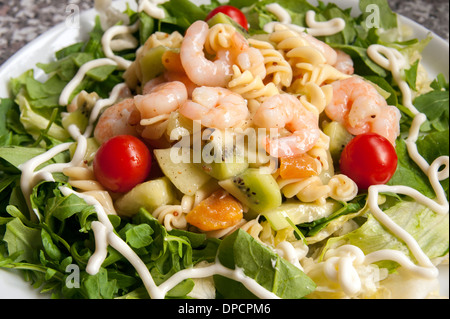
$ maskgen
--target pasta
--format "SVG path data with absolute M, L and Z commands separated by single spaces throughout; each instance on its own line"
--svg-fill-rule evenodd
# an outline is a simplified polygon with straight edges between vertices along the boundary
M 282 192 L 286 198 L 290 198 L 297 197 L 300 201 L 308 203 L 316 202 L 319 205 L 323 205 L 331 190 L 329 186 L 323 183 L 319 176 L 312 176 L 307 178 L 295 179 L 289 179 L 285 180 L 280 178 L 276 179 L 278 183 Z
M 68 167 L 63 170 L 63 174 L 69 178 L 68 183 L 73 187 L 82 193 L 89 195 L 93 197 L 100 203 L 101 203 L 107 213 L 107 214 L 118 215 L 114 207 L 113 201 L 108 191 L 96 180 L 92 169 L 84 165 L 82 166 Z
M 330 180 L 328 184 L 330 191 L 329 196 L 334 199 L 338 201 L 348 201 L 352 200 L 356 196 L 358 192 L 358 188 L 355 182 L 345 175 L 341 174 L 335 174 Z
M 179 229 L 186 230 L 188 226 L 186 219 L 186 214 L 187 214 L 202 201 L 214 192 L 217 188 L 217 186 L 211 184 L 207 184 L 204 188 L 199 189 L 194 195 L 183 195 L 179 204 L 171 205 L 163 205 L 155 209 L 152 213 L 153 217 L 154 217 L 169 230 L 175 229 Z
M 330 137 L 325 134 L 325 133 L 321 132 L 318 142 L 314 145 L 315 146 L 306 153 L 319 161 L 321 165 L 322 171 L 326 171 L 333 170 L 333 165 L 330 153 L 329 154 L 329 149 Z
M 252 47 L 257 48 L 261 53 L 264 59 L 264 64 L 267 72 L 265 80 L 274 83 L 276 87 L 289 87 L 292 82 L 293 73 L 291 65 L 286 61 L 281 53 L 275 49 L 273 45 L 269 42 L 250 38 L 249 43 Z
M 304 94 L 310 91 L 310 87 L 306 87 L 306 84 L 313 83 L 320 87 L 331 82 L 346 78 L 349 76 L 339 71 L 327 62 L 327 58 L 322 51 L 325 51 L 317 45 L 312 45 L 305 37 L 283 25 L 277 25 L 273 33 L 269 34 L 269 40 L 275 44 L 276 49 L 281 51 L 293 69 L 293 84 L 288 88 L 288 92 L 299 94 Z
M 271 82 L 266 85 L 263 83 L 262 79 L 258 76 L 255 77 L 249 70 L 242 72 L 238 66 L 234 65 L 233 68 L 233 75 L 231 80 L 228 84 L 228 88 L 232 91 L 241 95 L 248 100 L 250 111 L 255 110 L 264 99 L 270 97 L 274 95 L 279 94 L 279 90 L 277 88 L 274 83 Z
M 235 31 L 234 27 L 229 24 L 216 24 L 209 29 L 207 37 L 205 44 L 205 51 L 209 54 L 214 55 L 221 50 L 226 49 L 230 49 L 233 44 L 232 39 L 233 34 L 234 35 Z

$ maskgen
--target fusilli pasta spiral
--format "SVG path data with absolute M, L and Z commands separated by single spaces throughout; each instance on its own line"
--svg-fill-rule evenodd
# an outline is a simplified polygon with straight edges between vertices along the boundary
M 258 105 L 266 98 L 279 94 L 279 91 L 275 84 L 271 82 L 266 85 L 263 83 L 262 79 L 258 76 L 255 77 L 251 72 L 247 70 L 242 72 L 238 66 L 234 65 L 233 68 L 233 75 L 231 80 L 228 84 L 228 89 L 234 92 L 239 94 L 243 97 L 248 100 L 249 106 L 250 111 L 256 107 L 252 106 L 256 103 Z
M 116 215 L 117 213 L 114 207 L 112 199 L 109 193 L 95 178 L 93 171 L 89 167 L 85 166 L 76 166 L 74 167 L 68 167 L 63 170 L 63 174 L 69 178 L 68 183 L 74 188 L 81 192 L 94 197 L 104 208 L 107 213 L 110 214 Z
M 286 198 L 290 198 L 297 197 L 300 201 L 308 203 L 314 202 L 320 205 L 324 204 L 331 190 L 329 186 L 323 183 L 319 176 L 314 176 L 297 179 L 283 179 L 278 177 L 277 181 L 280 188 L 282 192 Z
M 297 32 L 282 25 L 277 25 L 273 33 L 269 34 L 269 40 L 275 44 L 275 48 L 281 51 L 293 69 L 293 83 L 287 90 L 292 93 L 304 94 L 310 90 L 304 87 L 309 83 L 313 83 L 319 86 L 338 80 L 343 79 L 349 76 L 339 71 L 331 65 L 327 64 L 327 60 L 323 53 L 317 48 L 313 46 L 303 37 Z
M 181 199 L 180 203 L 175 205 L 164 205 L 157 208 L 152 212 L 153 217 L 155 217 L 161 224 L 165 226 L 168 231 L 175 229 L 181 229 L 186 230 L 188 226 L 186 219 L 186 214 L 187 214 L 202 201 L 212 194 L 217 188 L 217 186 L 211 184 L 207 184 L 206 186 L 199 190 L 193 195 L 184 195 Z
M 358 188 L 355 182 L 345 175 L 338 174 L 333 176 L 330 180 L 328 184 L 330 187 L 330 191 L 329 196 L 334 199 L 338 201 L 348 201 L 352 200 L 356 196 L 358 192 Z
M 292 82 L 293 73 L 291 65 L 287 62 L 281 53 L 275 49 L 275 47 L 269 42 L 250 38 L 249 42 L 251 46 L 258 49 L 261 53 L 264 59 L 264 64 L 267 72 L 265 80 L 272 82 L 278 87 L 289 87 Z
M 230 49 L 233 44 L 232 36 L 236 31 L 232 25 L 228 24 L 216 24 L 209 29 L 206 41 L 204 46 L 207 53 L 212 55 L 215 54 L 221 50 L 226 49 Z

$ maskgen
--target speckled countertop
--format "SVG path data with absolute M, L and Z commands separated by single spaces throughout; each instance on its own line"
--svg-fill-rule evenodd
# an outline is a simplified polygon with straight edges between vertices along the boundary
M 94 0 L 67 0 L 63 1 L 59 0 L 0 0 L 0 65 L 26 44 L 55 25 L 65 20 L 69 13 L 65 12 L 69 4 L 75 4 L 82 11 L 93 7 Z M 449 0 L 388 0 L 393 10 L 423 25 L 448 41 L 449 37 Z

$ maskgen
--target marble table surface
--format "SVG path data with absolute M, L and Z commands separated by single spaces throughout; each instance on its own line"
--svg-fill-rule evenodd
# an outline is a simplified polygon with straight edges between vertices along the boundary
M 65 20 L 69 14 L 66 10 L 70 4 L 76 4 L 81 11 L 92 8 L 95 0 L 0 0 L 0 65 L 26 44 L 55 25 Z M 446 40 L 449 41 L 449 0 L 388 0 L 393 10 L 400 14 L 412 19 L 435 33 Z

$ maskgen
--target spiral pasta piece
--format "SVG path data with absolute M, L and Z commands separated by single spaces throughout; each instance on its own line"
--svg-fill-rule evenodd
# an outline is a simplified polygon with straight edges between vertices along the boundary
M 239 94 L 243 97 L 248 100 L 255 100 L 261 102 L 266 98 L 279 94 L 279 91 L 275 84 L 271 82 L 266 85 L 263 83 L 262 79 L 258 76 L 255 77 L 249 70 L 242 72 L 238 66 L 234 65 L 233 68 L 233 75 L 231 80 L 226 87 L 232 91 Z
M 327 84 L 350 77 L 350 76 L 341 72 L 334 67 L 328 64 L 316 64 L 318 65 L 306 64 L 301 64 L 302 68 L 298 67 L 294 75 L 295 79 L 290 89 L 294 91 L 299 91 L 304 90 L 305 85 L 309 83 L 313 83 L 319 86 Z
M 293 73 L 291 65 L 287 62 L 281 53 L 275 49 L 275 48 L 272 44 L 268 42 L 255 39 L 249 39 L 249 44 L 253 47 L 258 49 L 261 53 L 264 59 L 264 64 L 267 72 L 265 80 L 269 79 L 269 81 L 274 83 L 278 87 L 289 87 L 292 82 Z
M 181 199 L 180 203 L 175 205 L 163 205 L 155 209 L 152 213 L 153 217 L 158 218 L 159 223 L 165 226 L 167 230 L 178 229 L 186 230 L 188 228 L 188 224 L 186 220 L 186 214 L 187 214 L 202 201 L 212 194 L 217 188 L 215 185 L 207 184 L 206 186 L 200 189 L 193 195 L 184 195 Z
M 216 24 L 209 29 L 206 41 L 204 46 L 205 50 L 208 54 L 215 54 L 221 50 L 227 49 L 231 49 L 233 42 L 233 36 L 236 30 L 232 25 L 228 24 Z
M 154 33 L 149 37 L 144 45 L 144 48 L 148 50 L 149 49 L 154 48 L 159 46 L 163 46 L 174 49 L 180 48 L 182 43 L 183 37 L 178 31 L 175 31 L 171 33 L 170 34 L 165 32 L 156 32 Z
M 337 174 L 332 177 L 327 185 L 330 187 L 330 191 L 329 196 L 334 199 L 338 201 L 349 201 L 355 198 L 358 192 L 358 188 L 355 182 L 345 175 L 341 174 Z
M 69 178 L 68 182 L 72 187 L 76 189 L 80 192 L 92 196 L 103 206 L 105 210 L 108 214 L 117 215 L 117 213 L 114 207 L 112 199 L 109 193 L 95 178 L 95 176 L 92 170 L 86 166 L 76 166 L 72 167 L 68 167 L 63 170 L 63 174 Z
M 322 182 L 319 176 L 311 176 L 311 177 L 296 179 L 283 179 L 280 177 L 278 177 L 277 181 L 280 188 L 283 194 L 286 198 L 290 198 L 297 197 L 300 201 L 308 203 L 314 202 L 320 205 L 324 204 L 328 195 L 330 191 L 330 187 Z
M 167 230 L 169 231 L 173 229 L 180 229 L 184 230 L 187 229 L 187 222 L 185 218 L 185 214 L 183 213 L 181 205 L 164 205 L 155 209 L 152 213 L 153 217 L 154 217 L 158 220 L 160 224 L 164 225 Z
M 306 84 L 313 83 L 319 87 L 337 80 L 347 78 L 349 75 L 342 73 L 333 66 L 327 63 L 327 59 L 321 51 L 309 43 L 300 33 L 278 24 L 273 33 L 269 34 L 269 40 L 275 44 L 275 48 L 281 51 L 291 66 L 293 71 L 293 80 L 292 84 L 288 89 L 289 93 L 304 94 L 311 88 L 306 88 Z
M 312 149 L 311 149 L 306 153 L 316 159 L 320 162 L 322 168 L 321 171 L 328 171 L 332 165 L 331 161 L 331 157 L 329 153 L 329 149 L 330 137 L 325 134 L 326 133 L 320 132 L 320 136 L 319 139 Z

